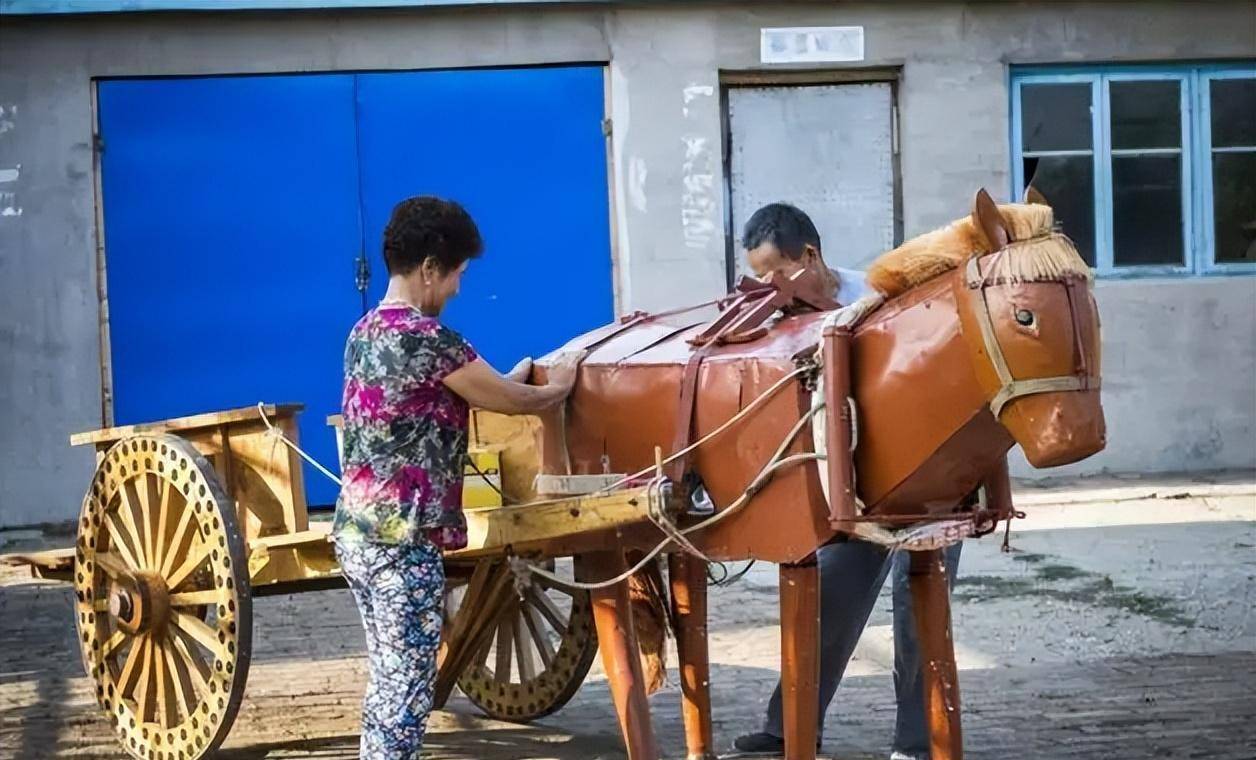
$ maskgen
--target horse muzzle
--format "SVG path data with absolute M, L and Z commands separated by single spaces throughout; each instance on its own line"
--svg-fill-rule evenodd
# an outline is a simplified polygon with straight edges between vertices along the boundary
M 1009 402 L 1002 410 L 1000 420 L 1021 446 L 1030 464 L 1036 468 L 1049 468 L 1077 462 L 1103 450 L 1106 445 L 1106 425 L 1098 389 L 1040 393 L 1024 396 Z

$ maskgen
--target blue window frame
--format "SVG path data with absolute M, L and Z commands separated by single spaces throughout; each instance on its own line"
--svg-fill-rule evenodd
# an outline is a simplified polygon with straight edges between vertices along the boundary
M 1013 196 L 1019 198 L 1030 181 L 1051 201 L 1065 229 L 1100 276 L 1125 276 L 1256 273 L 1256 61 L 1231 64 L 1013 68 L 1011 76 L 1011 133 Z

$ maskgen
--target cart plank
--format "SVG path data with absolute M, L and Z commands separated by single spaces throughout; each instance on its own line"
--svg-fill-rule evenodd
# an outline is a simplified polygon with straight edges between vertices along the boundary
M 0 563 L 15 566 L 29 566 L 33 577 L 64 581 L 72 580 L 75 551 L 73 547 L 37 552 L 0 555 Z
M 585 496 L 511 506 L 467 510 L 468 544 L 465 549 L 445 553 L 449 559 L 467 559 L 500 554 L 508 549 L 515 552 L 537 551 L 545 555 L 547 544 L 572 538 L 580 535 L 627 527 L 649 521 L 649 488 L 642 487 L 596 496 Z M 676 514 L 676 505 L 672 503 L 665 506 L 669 513 Z
M 246 421 L 255 422 L 259 420 L 258 410 L 255 406 L 182 417 L 147 423 L 106 428 L 78 433 L 70 436 L 71 446 L 110 443 L 131 435 L 142 434 L 156 434 L 207 428 Z M 305 407 L 301 404 L 272 404 L 262 406 L 268 416 L 273 418 L 295 414 Z

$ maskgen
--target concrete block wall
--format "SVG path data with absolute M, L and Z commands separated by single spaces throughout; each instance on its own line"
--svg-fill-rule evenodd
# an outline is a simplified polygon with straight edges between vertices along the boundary
M 95 77 L 409 69 L 602 61 L 609 66 L 617 304 L 622 310 L 663 308 L 723 293 L 726 247 L 720 92 L 721 71 L 759 70 L 759 29 L 766 26 L 863 25 L 866 37 L 866 66 L 898 71 L 903 231 L 916 235 L 966 212 L 975 188 L 985 186 L 1001 198 L 1010 192 L 1008 65 L 1016 64 L 1256 58 L 1256 2 L 1233 0 L 1222 2 L 1076 2 L 612 3 L 578 7 L 279 13 L 125 14 L 63 18 L 5 18 L 0 30 L 0 170 L 19 170 L 0 192 L 0 527 L 73 519 L 91 470 L 91 453 L 68 449 L 67 435 L 102 422 L 92 130 L 92 81 Z M 1105 397 L 1112 442 L 1109 450 L 1065 472 L 1192 470 L 1256 467 L 1256 284 L 1253 278 L 1100 282 L 1098 295 L 1104 320 Z M 1021 461 L 1015 474 L 1031 474 Z

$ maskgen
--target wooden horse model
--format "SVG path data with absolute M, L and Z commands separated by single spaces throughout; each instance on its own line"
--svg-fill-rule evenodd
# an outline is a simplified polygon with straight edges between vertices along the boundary
M 690 515 L 678 525 L 692 546 L 669 555 L 689 758 L 713 758 L 706 631 L 706 560 L 763 560 L 780 563 L 783 676 L 787 758 L 814 758 L 817 722 L 818 584 L 814 552 L 819 546 L 854 535 L 890 545 L 903 543 L 909 526 L 941 525 L 930 541 L 912 543 L 912 593 L 925 660 L 924 671 L 934 759 L 962 757 L 959 698 L 940 545 L 987 531 L 1012 512 L 1005 454 L 1017 443 L 1037 468 L 1078 461 L 1105 447 L 1105 429 L 1099 394 L 1099 323 L 1087 268 L 1068 239 L 1054 231 L 1050 207 L 1043 205 L 995 205 L 982 190 L 972 216 L 885 254 L 868 272 L 880 295 L 836 311 L 798 312 L 762 329 L 763 318 L 782 306 L 826 306 L 804 281 L 748 286 L 713 324 L 672 316 L 637 315 L 574 340 L 562 350 L 588 350 L 567 409 L 543 421 L 542 470 L 550 474 L 628 473 L 656 464 L 656 447 L 681 454 L 664 463 L 674 482 L 702 486 L 715 506 L 714 516 Z M 657 758 L 636 649 L 631 609 L 623 583 L 593 592 L 595 618 L 602 654 L 630 758 Z M 622 550 L 587 558 L 592 577 L 611 578 L 627 568 Z M 623 551 L 653 547 L 658 531 L 647 536 L 623 535 Z M 981 488 L 987 496 L 975 503 L 969 497 Z

